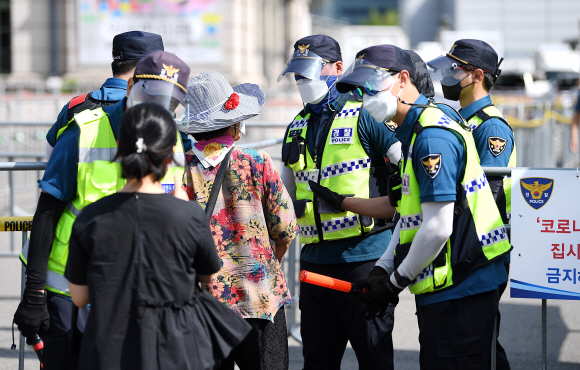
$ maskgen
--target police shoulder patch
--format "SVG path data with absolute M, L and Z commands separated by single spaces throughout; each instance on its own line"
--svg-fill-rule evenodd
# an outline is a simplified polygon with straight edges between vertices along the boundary
M 442 161 L 441 154 L 430 154 L 420 159 L 423 168 L 428 176 L 433 179 L 437 176 L 440 171 L 442 165 Z
M 507 145 L 507 140 L 501 137 L 488 137 L 488 147 L 490 151 L 493 155 L 497 157 L 499 155 L 503 153 Z
M 389 130 L 393 132 L 396 132 L 397 126 L 395 123 L 388 119 L 384 121 L 384 123 Z

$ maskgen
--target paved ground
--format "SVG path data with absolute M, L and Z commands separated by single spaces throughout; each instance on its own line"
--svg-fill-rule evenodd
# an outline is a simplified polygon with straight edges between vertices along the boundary
M 537 300 L 514 299 L 504 296 L 500 305 L 503 318 L 500 339 L 506 350 L 514 370 L 541 369 L 541 302 Z M 550 300 L 548 304 L 548 370 L 580 370 L 580 329 L 579 302 Z M 13 370 L 18 368 L 18 351 L 11 351 L 11 321 L 19 300 L 20 272 L 20 262 L 14 258 L 1 258 L 0 263 L 0 370 L 9 369 Z M 399 370 L 418 370 L 418 332 L 415 319 L 413 298 L 408 292 L 404 292 L 399 305 L 396 310 L 396 316 L 394 336 L 395 350 L 395 368 Z M 290 337 L 290 346 L 291 370 L 301 370 L 303 363 L 300 344 Z M 342 370 L 358 369 L 356 358 L 352 349 L 348 347 L 343 360 Z M 30 351 L 26 353 L 25 369 L 38 369 L 35 355 Z

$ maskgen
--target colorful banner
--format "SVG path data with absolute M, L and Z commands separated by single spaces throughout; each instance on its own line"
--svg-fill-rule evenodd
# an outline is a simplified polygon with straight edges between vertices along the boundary
M 221 0 L 78 0 L 78 40 L 78 61 L 81 66 L 103 66 L 111 63 L 112 38 L 117 34 L 128 31 L 137 30 L 156 33 L 162 36 L 166 51 L 174 53 L 190 65 L 220 64 L 223 60 L 222 37 L 223 20 L 221 14 Z
M 576 170 L 549 170 L 512 170 L 512 188 L 511 241 L 514 248 L 511 254 L 510 289 L 513 298 L 563 299 L 580 300 L 580 173 Z

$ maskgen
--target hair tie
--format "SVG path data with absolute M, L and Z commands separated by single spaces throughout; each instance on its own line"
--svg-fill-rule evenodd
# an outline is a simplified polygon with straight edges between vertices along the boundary
M 224 107 L 227 110 L 232 110 L 236 108 L 239 104 L 239 96 L 235 93 L 236 92 L 232 93 L 229 99 L 225 102 Z
M 143 143 L 143 138 L 138 138 L 137 142 L 136 143 L 136 152 L 138 153 L 142 153 L 143 151 L 147 151 L 147 145 Z

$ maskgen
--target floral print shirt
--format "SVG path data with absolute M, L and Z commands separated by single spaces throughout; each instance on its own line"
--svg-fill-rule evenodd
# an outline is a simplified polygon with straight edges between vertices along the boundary
M 292 300 L 281 267 L 274 253 L 276 246 L 287 248 L 298 232 L 292 201 L 280 178 L 270 157 L 265 152 L 255 149 L 242 149 L 234 146 L 229 160 L 230 168 L 225 174 L 222 185 L 210 222 L 210 227 L 222 266 L 216 277 L 205 288 L 215 297 L 227 305 L 244 318 L 256 318 L 272 320 L 278 309 Z M 196 201 L 205 209 L 220 165 L 204 169 L 197 157 L 191 151 L 186 154 L 186 185 L 189 198 Z

